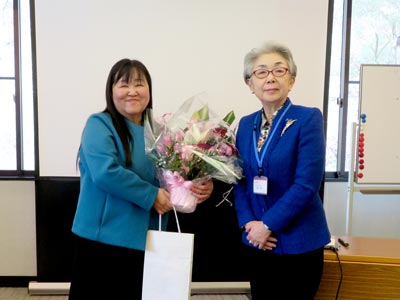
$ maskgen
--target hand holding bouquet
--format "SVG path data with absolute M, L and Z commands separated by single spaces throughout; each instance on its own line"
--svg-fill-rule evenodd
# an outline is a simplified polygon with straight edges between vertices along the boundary
M 148 117 L 145 123 L 145 129 L 146 151 L 155 164 L 161 184 L 169 190 L 172 203 L 179 212 L 193 212 L 197 204 L 197 200 L 190 191 L 193 182 L 199 182 L 213 178 L 230 184 L 235 183 L 242 177 L 242 170 L 239 165 L 238 154 L 235 144 L 235 136 L 230 127 L 235 117 L 233 111 L 227 114 L 223 120 L 219 118 L 197 97 L 192 97 L 184 103 L 175 114 L 164 115 L 158 122 L 151 122 Z

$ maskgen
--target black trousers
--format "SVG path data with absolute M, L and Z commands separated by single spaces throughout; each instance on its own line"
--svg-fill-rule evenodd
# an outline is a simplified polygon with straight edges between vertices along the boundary
M 144 253 L 143 251 L 114 246 L 92 241 L 75 236 L 75 250 L 69 300 L 108 299 L 118 299 L 141 300 L 142 292 Z
M 322 277 L 323 267 L 323 248 L 318 249 L 307 253 L 292 255 L 284 255 L 280 256 L 267 251 L 249 248 L 248 255 L 248 276 L 250 280 L 252 300 L 289 300 L 293 299 L 298 300 L 313 300 L 318 289 Z

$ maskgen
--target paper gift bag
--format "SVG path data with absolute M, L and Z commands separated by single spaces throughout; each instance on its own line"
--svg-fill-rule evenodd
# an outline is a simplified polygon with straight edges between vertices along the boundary
M 189 300 L 191 291 L 192 264 L 193 258 L 194 235 L 180 232 L 179 223 L 178 225 L 178 232 L 170 232 L 158 230 L 148 230 L 146 244 L 144 264 L 143 285 L 142 300 Z

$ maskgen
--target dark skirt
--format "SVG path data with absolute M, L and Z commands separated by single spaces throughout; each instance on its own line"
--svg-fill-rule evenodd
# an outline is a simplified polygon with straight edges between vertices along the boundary
M 105 244 L 75 236 L 75 249 L 69 300 L 106 299 L 120 299 L 141 300 L 143 275 L 144 253 L 143 251 L 110 245 Z

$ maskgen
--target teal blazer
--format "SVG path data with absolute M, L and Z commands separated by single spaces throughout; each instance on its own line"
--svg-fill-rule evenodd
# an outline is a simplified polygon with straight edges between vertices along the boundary
M 277 246 L 273 252 L 280 254 L 300 254 L 322 247 L 330 241 L 330 235 L 319 191 L 323 178 L 325 163 L 325 143 L 322 114 L 319 109 L 295 105 L 288 99 L 275 118 L 268 138 L 259 153 L 261 154 L 264 148 L 267 148 L 259 170 L 254 146 L 253 134 L 257 142 L 260 131 L 261 110 L 244 117 L 240 121 L 238 127 L 236 145 L 239 151 L 243 169 L 244 177 L 234 188 L 235 196 L 235 206 L 240 227 L 244 226 L 248 222 L 254 220 L 261 220 L 271 229 L 278 239 Z M 253 193 L 253 179 L 260 173 L 268 178 L 268 191 L 266 196 Z M 246 238 L 247 233 L 243 231 L 243 242 L 251 247 Z M 278 122 L 283 113 L 283 118 Z M 270 136 L 274 130 L 274 135 Z
M 92 240 L 112 245 L 141 250 L 145 249 L 147 229 L 158 229 L 159 214 L 152 208 L 158 192 L 159 183 L 156 177 L 155 170 L 152 163 L 145 153 L 144 134 L 144 128 L 126 120 L 133 138 L 132 149 L 132 166 L 125 167 L 125 159 L 122 144 L 108 113 L 98 113 L 89 117 L 83 132 L 82 140 L 78 155 L 79 159 L 80 179 L 80 194 L 72 228 L 72 232 L 81 237 Z M 163 228 L 166 227 L 166 215 L 163 222 Z

